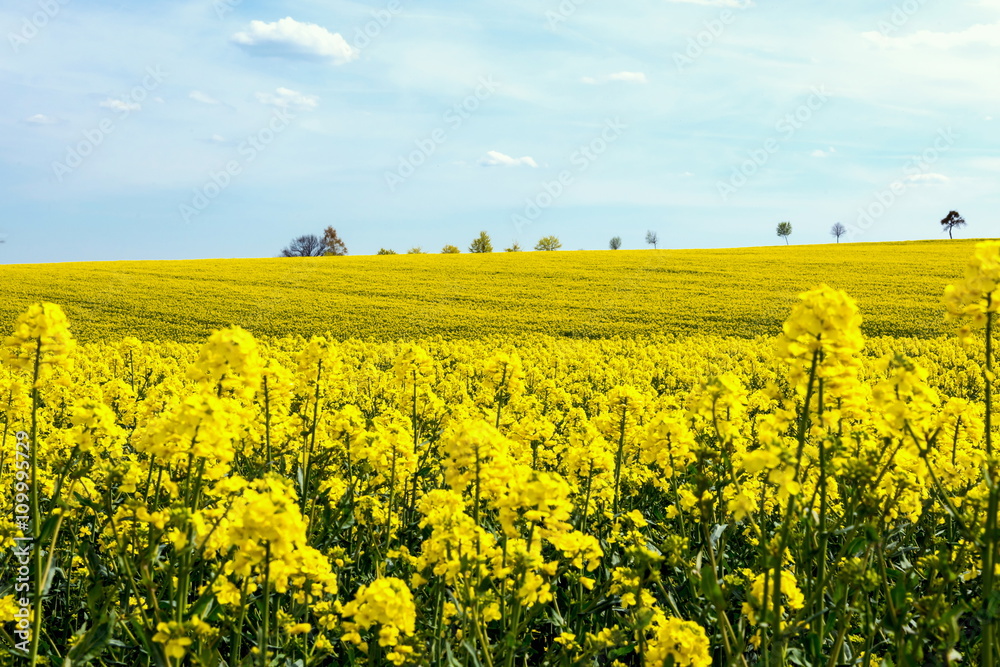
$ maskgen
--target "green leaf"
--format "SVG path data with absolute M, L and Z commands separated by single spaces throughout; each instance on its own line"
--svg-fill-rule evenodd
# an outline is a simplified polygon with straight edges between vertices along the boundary
M 102 618 L 101 622 L 94 626 L 88 631 L 84 635 L 70 651 L 65 658 L 64 665 L 81 665 L 86 664 L 98 657 L 109 643 L 112 637 L 114 629 L 117 623 L 117 615 L 111 610 L 108 615 Z
M 479 658 L 475 648 L 470 640 L 467 639 L 462 642 L 462 646 L 469 655 L 473 665 L 476 667 L 482 667 L 482 664 Z
M 462 667 L 462 663 L 456 658 L 452 649 L 450 641 L 446 641 L 445 646 L 445 651 L 447 662 L 448 667 Z
M 857 536 L 848 546 L 846 551 L 847 557 L 856 557 L 862 552 L 869 542 L 866 536 Z
M 609 658 L 614 659 L 624 656 L 635 651 L 636 645 L 633 643 L 625 646 L 610 650 L 608 654 Z
M 723 593 L 716 579 L 715 574 L 710 565 L 707 565 L 702 568 L 700 573 L 701 585 L 701 589 L 704 595 L 715 604 L 720 604 L 724 602 L 724 598 Z

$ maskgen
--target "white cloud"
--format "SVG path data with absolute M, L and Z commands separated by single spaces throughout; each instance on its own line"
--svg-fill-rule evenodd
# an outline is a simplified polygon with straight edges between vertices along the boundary
M 313 95 L 308 95 L 283 87 L 278 87 L 274 93 L 264 93 L 260 92 L 256 93 L 256 97 L 260 103 L 284 109 L 313 110 L 318 106 L 318 97 Z
M 136 111 L 141 109 L 141 104 L 134 102 L 130 102 L 113 98 L 109 98 L 99 103 L 99 107 L 111 109 L 117 111 L 127 112 Z
M 823 158 L 827 158 L 836 153 L 836 149 L 833 147 L 831 147 L 827 150 L 819 149 L 815 150 L 810 154 L 812 157 Z
M 235 33 L 231 40 L 252 53 L 297 58 L 328 60 L 338 65 L 346 63 L 357 58 L 359 52 L 355 49 L 338 33 L 332 33 L 324 27 L 315 24 L 298 22 L 290 17 L 271 23 L 256 20 L 251 21 L 249 31 Z
M 666 2 L 718 7 L 727 7 L 741 9 L 751 8 L 755 6 L 754 0 L 666 0 Z
M 520 166 L 528 166 L 536 169 L 538 165 L 532 157 L 528 156 L 517 158 L 512 157 L 496 151 L 489 151 L 484 157 L 480 159 L 479 164 L 486 167 L 501 166 L 513 167 Z
M 1000 46 L 1000 23 L 993 24 L 978 24 L 957 32 L 937 32 L 926 30 L 921 30 L 909 35 L 900 37 L 890 37 L 876 31 L 864 32 L 862 36 L 877 45 L 884 48 L 900 48 L 927 47 L 941 49 L 947 49 L 978 44 L 995 47 Z
M 222 136 L 216 133 L 217 134 L 212 134 L 210 140 L 215 143 L 225 143 L 226 139 Z
M 911 183 L 918 184 L 942 184 L 947 183 L 951 180 L 946 176 L 939 173 L 925 173 L 923 174 L 919 174 L 907 176 L 905 180 Z
M 43 125 L 49 125 L 54 124 L 58 122 L 56 118 L 42 114 L 36 114 L 26 118 L 26 122 L 34 124 Z
M 217 105 L 221 102 L 198 90 L 192 90 L 189 94 L 189 98 L 200 103 L 211 105 Z
M 644 84 L 649 82 L 646 76 L 643 72 L 635 72 L 624 71 L 598 77 L 583 77 L 580 82 L 590 85 L 596 85 L 615 81 Z

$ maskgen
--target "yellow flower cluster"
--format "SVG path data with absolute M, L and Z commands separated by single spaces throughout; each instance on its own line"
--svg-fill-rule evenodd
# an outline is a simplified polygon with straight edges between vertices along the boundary
M 678 667 L 709 667 L 712 663 L 708 638 L 703 628 L 696 623 L 672 617 L 661 616 L 654 620 L 652 628 L 655 635 L 649 642 L 644 655 L 646 665 L 651 667 L 672 664 Z
M 969 341 L 972 328 L 981 328 L 986 322 L 987 314 L 1000 312 L 1000 240 L 978 244 L 968 262 L 964 280 L 957 284 L 947 286 L 944 299 L 949 318 L 969 318 L 960 334 L 963 340 Z
M 343 616 L 354 620 L 344 623 L 346 633 L 342 639 L 358 645 L 367 652 L 368 644 L 362 640 L 360 632 L 368 629 L 375 625 L 379 625 L 378 638 L 378 645 L 389 650 L 384 657 L 395 665 L 402 665 L 413 652 L 413 648 L 401 641 L 401 636 L 405 637 L 412 636 L 415 630 L 416 610 L 412 595 L 405 582 L 392 577 L 378 578 L 370 584 L 361 586 L 352 600 L 343 606 Z
M 4 339 L 2 361 L 12 369 L 32 372 L 39 383 L 43 377 L 48 376 L 53 368 L 68 367 L 71 362 L 70 356 L 77 345 L 69 331 L 69 325 L 65 314 L 60 306 L 50 303 L 35 303 L 16 319 L 13 333 Z

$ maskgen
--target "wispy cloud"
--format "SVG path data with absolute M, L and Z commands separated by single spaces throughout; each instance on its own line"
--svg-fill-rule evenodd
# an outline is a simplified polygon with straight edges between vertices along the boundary
M 283 87 L 278 87 L 274 93 L 270 93 L 260 92 L 256 93 L 257 100 L 263 104 L 284 109 L 311 110 L 315 109 L 318 105 L 318 97 L 314 95 L 309 95 Z
M 827 150 L 819 149 L 812 151 L 810 155 L 817 158 L 827 158 L 831 156 L 837 152 L 835 147 L 831 147 Z
M 141 109 L 141 104 L 113 98 L 109 98 L 99 103 L 100 107 L 110 109 L 121 112 L 127 112 L 136 111 Z
M 950 179 L 945 175 L 938 173 L 924 173 L 920 174 L 910 175 L 905 178 L 905 180 L 911 183 L 918 184 L 935 185 L 933 184 L 944 184 L 950 182 Z
M 55 124 L 59 121 L 56 118 L 42 114 L 35 114 L 25 119 L 26 122 L 39 125 L 50 125 Z
M 517 158 L 512 157 L 497 151 L 488 151 L 486 155 L 480 159 L 479 164 L 486 167 L 503 166 L 511 167 L 522 166 L 528 166 L 533 168 L 537 168 L 538 164 L 532 157 L 528 156 Z
M 583 77 L 580 82 L 590 85 L 595 85 L 613 82 L 621 82 L 645 84 L 648 83 L 648 78 L 643 72 L 637 72 L 624 71 L 598 77 Z
M 753 0 L 664 0 L 669 3 L 692 4 L 706 6 L 735 8 L 742 9 L 750 8 L 755 6 Z
M 209 105 L 217 105 L 221 103 L 214 98 L 198 90 L 192 90 L 189 94 L 189 98 L 198 102 Z
M 267 23 L 257 20 L 251 21 L 249 29 L 235 34 L 231 38 L 233 42 L 254 55 L 276 56 L 280 57 L 329 61 L 337 65 L 346 63 L 358 57 L 358 52 L 341 35 L 316 24 L 299 22 L 290 17 L 286 17 L 275 22 Z
M 960 31 L 948 32 L 937 32 L 926 30 L 921 30 L 909 35 L 897 37 L 888 36 L 876 31 L 862 33 L 863 37 L 881 47 L 888 48 L 903 48 L 924 47 L 944 49 L 975 45 L 983 45 L 995 47 L 1000 46 L 1000 22 L 993 24 L 977 24 Z

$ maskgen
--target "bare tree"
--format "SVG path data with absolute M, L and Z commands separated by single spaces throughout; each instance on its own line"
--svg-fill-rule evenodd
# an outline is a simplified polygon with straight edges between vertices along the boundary
M 778 236 L 783 238 L 788 246 L 788 238 L 792 232 L 792 226 L 790 222 L 785 221 L 781 222 L 777 225 L 776 232 Z
M 619 249 L 622 244 L 622 240 L 620 236 L 615 236 L 610 240 L 609 245 L 610 249 L 615 250 Z
M 830 234 L 835 237 L 838 244 L 841 236 L 845 235 L 847 231 L 846 227 L 842 223 L 838 222 L 832 226 Z
M 653 246 L 656 250 L 658 242 L 658 236 L 656 232 L 652 230 L 648 230 L 645 239 L 646 243 Z
M 293 240 L 289 245 L 281 251 L 281 256 L 286 257 L 315 257 L 322 256 L 326 249 L 324 243 L 316 235 L 310 234 L 301 236 Z
M 941 220 L 941 224 L 945 230 L 949 232 L 949 239 L 953 238 L 952 232 L 953 228 L 966 226 L 966 220 L 956 211 L 950 211 L 948 215 L 943 219 Z

